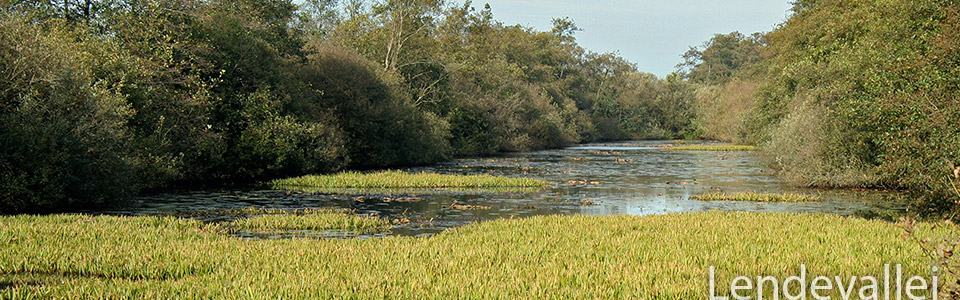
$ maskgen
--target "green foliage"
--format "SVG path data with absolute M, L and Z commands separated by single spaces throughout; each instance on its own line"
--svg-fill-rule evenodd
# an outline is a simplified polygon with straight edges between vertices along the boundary
M 456 156 L 549 148 L 602 139 L 675 138 L 692 134 L 693 87 L 675 76 L 663 79 L 638 73 L 635 66 L 617 55 L 590 53 L 575 43 L 578 29 L 571 18 L 556 19 L 554 31 L 542 32 L 520 26 L 507 26 L 493 19 L 489 5 L 478 11 L 468 2 L 456 7 L 436 0 L 350 1 L 230 0 L 93 0 L 84 2 L 19 0 L 1 3 L 6 64 L 10 87 L 2 89 L 4 123 L 31 125 L 4 131 L 7 145 L 0 170 L 9 181 L 3 184 L 4 201 L 26 210 L 38 202 L 76 201 L 102 204 L 129 195 L 139 188 L 160 188 L 181 183 L 245 183 L 307 173 L 334 172 L 344 167 L 365 168 L 432 163 Z M 20 142 L 32 136 L 59 135 L 70 138 Z M 14 58 L 24 53 L 33 55 L 30 62 Z M 38 163 L 54 156 L 59 163 Z M 76 178 L 94 178 L 77 185 Z
M 243 133 L 239 145 L 241 156 L 240 166 L 252 166 L 251 175 L 257 178 L 267 178 L 309 173 L 323 173 L 337 170 L 346 165 L 342 139 L 339 132 L 318 123 L 307 123 L 297 122 L 293 117 L 276 117 L 250 127 Z
M 717 85 L 703 85 L 698 88 L 694 109 L 696 115 L 693 122 L 698 137 L 703 138 L 728 142 L 743 143 L 753 142 L 750 138 L 750 128 L 748 121 L 754 112 L 756 93 L 760 84 L 760 80 L 756 78 L 741 78 L 737 77 L 725 83 Z
M 940 212 L 955 210 L 960 196 L 950 182 L 960 159 L 960 93 L 960 51 L 960 12 L 956 1 L 942 0 L 905 1 L 860 0 L 854 1 L 820 0 L 794 2 L 793 15 L 773 32 L 748 38 L 739 34 L 717 35 L 702 49 L 692 49 L 686 56 L 686 78 L 704 85 L 699 89 L 697 125 L 701 136 L 723 140 L 763 144 L 773 166 L 789 181 L 799 185 L 834 187 L 840 186 L 904 188 L 913 191 L 923 211 Z
M 764 46 L 763 35 L 758 32 L 748 37 L 739 32 L 732 32 L 728 34 L 717 34 L 699 48 L 692 48 L 683 55 L 684 62 L 678 65 L 687 79 L 699 83 L 710 83 L 714 84 L 727 82 L 731 79 L 741 70 L 747 69 L 761 61 L 760 49 Z
M 894 185 L 918 191 L 928 203 L 953 203 L 957 200 L 947 180 L 952 171 L 951 165 L 960 160 L 958 121 L 960 117 L 956 74 L 960 74 L 955 53 L 958 49 L 956 1 L 917 1 L 903 2 L 871 1 L 818 1 L 801 10 L 781 28 L 769 35 L 774 52 L 771 68 L 782 70 L 766 84 L 760 94 L 761 121 L 773 127 L 805 127 L 807 132 L 774 133 L 770 140 L 773 146 L 787 152 L 808 153 L 803 165 L 808 166 L 806 180 L 832 185 Z M 834 178 L 854 178 L 853 183 Z M 778 145 L 793 145 L 785 149 Z M 800 163 L 786 166 L 801 167 Z
M 337 116 L 338 123 L 344 132 L 349 155 L 353 165 L 363 167 L 402 165 L 430 163 L 445 159 L 449 151 L 443 122 L 411 105 L 395 77 L 388 73 L 382 73 L 370 62 L 348 49 L 321 44 L 309 58 L 309 64 L 305 73 L 305 81 L 318 90 L 318 97 L 305 105 L 315 106 L 314 110 L 328 110 Z
M 692 109 L 694 104 L 695 94 L 692 86 L 675 75 L 672 75 L 665 79 L 660 79 L 651 74 L 634 73 L 618 78 L 613 78 L 610 84 L 621 88 L 611 92 L 610 98 L 600 97 L 594 110 L 594 115 L 598 124 L 608 131 L 601 131 L 601 136 L 605 139 L 670 139 L 679 138 L 694 130 L 692 122 L 693 118 Z
M 110 82 L 96 78 L 91 71 L 97 63 L 97 57 L 89 53 L 116 51 L 113 45 L 95 40 L 85 41 L 81 33 L 53 24 L 46 31 L 17 15 L 6 15 L 0 21 L 0 150 L 0 211 L 15 212 L 71 208 L 100 204 L 129 196 L 137 184 L 131 177 L 134 167 L 130 156 L 129 135 L 126 125 L 132 111 Z
M 475 104 L 467 103 L 457 108 L 449 114 L 451 135 L 450 143 L 453 149 L 456 149 L 457 153 L 463 155 L 487 155 L 495 153 L 500 150 L 501 138 L 494 130 L 497 126 L 495 122 L 490 116 L 491 112 Z

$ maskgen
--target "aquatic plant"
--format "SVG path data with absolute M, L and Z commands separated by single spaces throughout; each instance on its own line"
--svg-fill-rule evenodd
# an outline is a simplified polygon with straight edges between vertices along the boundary
M 456 200 L 450 205 L 445 205 L 441 207 L 450 209 L 459 210 L 487 210 L 492 208 L 490 206 L 474 205 L 470 205 L 458 204 Z
M 250 207 L 227 209 L 218 209 L 198 211 L 180 215 L 189 217 L 208 216 L 232 216 L 237 217 L 246 216 L 269 215 L 304 215 L 327 214 L 339 214 L 352 212 L 351 210 L 335 208 L 311 208 L 289 209 L 282 209 L 251 206 Z
M 300 187 L 321 188 L 491 188 L 514 187 L 547 187 L 548 183 L 542 180 L 527 178 L 515 178 L 486 175 L 453 175 L 429 173 L 409 173 L 401 171 L 383 171 L 374 173 L 346 172 L 329 175 L 311 175 L 272 181 L 274 187 L 280 189 L 295 189 Z
M 663 148 L 673 150 L 702 151 L 758 151 L 760 150 L 757 146 L 743 145 L 688 145 L 684 146 L 669 146 Z
M 544 187 L 461 187 L 431 188 L 327 188 L 296 186 L 291 186 L 275 185 L 274 188 L 288 189 L 292 189 L 303 192 L 319 194 L 360 195 L 369 195 L 363 198 L 391 198 L 398 195 L 405 195 L 409 196 L 429 194 L 455 194 L 459 193 L 482 194 L 526 193 L 539 192 Z M 383 196 L 381 197 L 367 197 L 369 196 Z
M 721 200 L 736 201 L 776 202 L 802 202 L 817 201 L 821 199 L 818 196 L 794 193 L 783 193 L 779 194 L 769 193 L 743 192 L 737 193 L 712 193 L 690 196 L 691 199 L 707 201 L 717 201 Z

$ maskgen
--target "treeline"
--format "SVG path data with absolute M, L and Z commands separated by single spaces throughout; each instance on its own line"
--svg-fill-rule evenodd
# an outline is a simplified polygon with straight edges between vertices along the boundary
M 284 176 L 330 172 L 346 168 L 369 168 L 430 163 L 461 156 L 557 147 L 580 142 L 614 139 L 675 138 L 693 134 L 692 113 L 695 89 L 678 75 L 662 79 L 637 71 L 635 66 L 617 55 L 592 53 L 577 45 L 573 34 L 579 29 L 568 19 L 557 19 L 553 30 L 545 33 L 519 26 L 508 26 L 494 20 L 489 7 L 478 10 L 469 3 L 447 3 L 437 0 L 386 0 L 377 2 L 312 0 L 297 4 L 288 0 L 11 0 L 0 5 L 0 212 L 50 211 L 113 203 L 143 190 L 187 183 L 244 183 Z
M 699 134 L 704 137 L 764 146 L 772 164 L 784 178 L 798 185 L 826 187 L 871 187 L 900 188 L 912 191 L 921 208 L 929 212 L 955 212 L 960 199 L 960 44 L 960 1 L 948 0 L 886 1 L 870 0 L 804 0 L 794 2 L 793 13 L 786 22 L 770 33 L 747 36 L 737 33 L 716 36 L 702 47 L 693 49 L 685 55 L 687 62 L 681 66 L 686 79 L 699 86 L 696 121 Z

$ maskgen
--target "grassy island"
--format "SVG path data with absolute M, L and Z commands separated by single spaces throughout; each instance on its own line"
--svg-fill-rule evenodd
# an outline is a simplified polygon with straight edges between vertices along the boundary
M 691 196 L 691 199 L 707 201 L 743 201 L 766 202 L 802 202 L 819 201 L 819 196 L 794 193 L 783 193 L 779 194 L 769 193 L 743 192 L 737 193 L 713 193 Z
M 329 175 L 311 175 L 272 181 L 274 187 L 280 189 L 315 188 L 327 189 L 362 188 L 516 188 L 547 187 L 548 183 L 542 180 L 526 178 L 516 178 L 487 175 L 453 175 L 429 173 L 411 173 L 400 171 L 383 171 L 373 173 L 345 172 Z
M 684 146 L 669 146 L 664 148 L 671 150 L 700 151 L 760 151 L 759 147 L 747 145 L 688 145 Z

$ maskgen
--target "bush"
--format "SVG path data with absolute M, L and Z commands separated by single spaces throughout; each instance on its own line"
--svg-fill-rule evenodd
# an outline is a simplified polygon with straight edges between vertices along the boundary
M 449 116 L 450 132 L 450 143 L 456 155 L 467 156 L 487 155 L 495 153 L 500 149 L 502 141 L 500 137 L 494 131 L 495 125 L 490 116 L 490 112 L 476 105 L 465 104 L 455 109 Z
M 266 178 L 315 173 L 324 173 L 336 171 L 345 165 L 345 151 L 339 131 L 317 123 L 301 123 L 289 117 L 275 117 L 250 127 L 243 133 L 239 146 L 242 159 L 239 165 L 241 169 L 240 173 L 245 173 L 254 178 Z
M 952 210 L 959 199 L 948 180 L 960 158 L 960 103 L 957 99 L 960 95 L 960 60 L 957 55 L 960 48 L 960 10 L 954 1 L 927 0 L 894 2 L 873 0 L 843 1 L 817 1 L 795 9 L 797 13 L 782 27 L 768 35 L 773 55 L 769 63 L 769 77 L 758 93 L 758 123 L 769 140 L 767 149 L 780 153 L 776 157 L 783 172 L 806 184 L 838 186 L 893 186 L 911 190 L 925 203 Z
M 357 167 L 375 167 L 431 163 L 445 159 L 451 151 L 446 140 L 446 125 L 438 118 L 424 113 L 409 103 L 408 97 L 399 85 L 399 79 L 390 74 L 378 73 L 376 66 L 351 50 L 327 45 L 315 46 L 315 53 L 309 57 L 309 65 L 305 72 L 305 80 L 317 91 L 315 97 L 298 104 L 298 110 L 306 112 L 316 112 L 331 111 L 344 133 L 351 164 Z M 305 115 L 304 118 L 314 118 L 318 115 Z
M 122 95 L 116 93 L 114 87 L 93 77 L 89 72 L 97 62 L 91 60 L 90 52 L 111 51 L 111 46 L 97 41 L 85 41 L 74 32 L 55 26 L 46 32 L 17 15 L 5 14 L 0 22 L 0 124 L 0 212 L 22 212 L 105 204 L 130 195 L 136 190 L 136 181 L 133 174 L 126 123 L 132 113 Z
M 747 129 L 745 125 L 755 104 L 755 97 L 759 84 L 756 80 L 748 79 L 734 79 L 726 83 L 716 86 L 704 86 L 698 90 L 695 110 L 697 114 L 695 119 L 698 136 L 702 138 L 742 144 L 750 142 L 747 138 Z
M 857 146 L 851 145 L 842 127 L 838 126 L 835 114 L 823 106 L 811 103 L 802 102 L 776 126 L 769 129 L 769 141 L 764 145 L 765 153 L 783 178 L 790 183 L 801 186 L 836 187 L 862 187 L 873 186 L 878 183 L 879 178 L 873 166 L 854 154 L 850 149 Z

